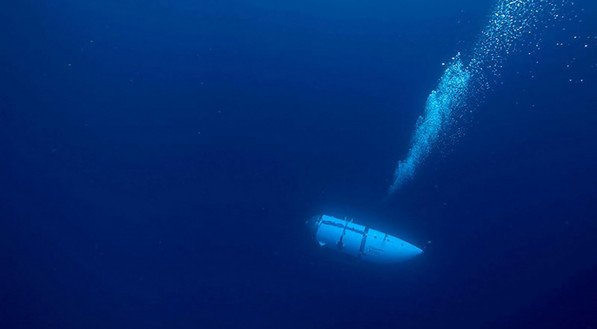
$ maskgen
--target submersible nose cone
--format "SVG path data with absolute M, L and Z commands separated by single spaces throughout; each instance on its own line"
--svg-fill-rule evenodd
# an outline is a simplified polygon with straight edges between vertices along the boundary
M 411 244 L 407 243 L 406 244 L 406 245 L 401 248 L 403 248 L 402 252 L 407 256 L 405 257 L 414 257 L 419 255 L 423 253 L 423 250 Z

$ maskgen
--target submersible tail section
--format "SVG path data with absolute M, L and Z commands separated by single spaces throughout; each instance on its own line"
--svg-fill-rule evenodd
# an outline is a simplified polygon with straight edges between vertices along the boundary
M 308 223 L 312 228 L 315 234 L 315 237 L 320 246 L 334 249 L 341 252 L 367 261 L 379 263 L 388 263 L 404 261 L 414 257 L 422 253 L 421 249 L 403 240 L 396 237 L 360 224 L 355 223 L 351 220 L 343 220 L 327 215 L 321 215 L 313 217 Z

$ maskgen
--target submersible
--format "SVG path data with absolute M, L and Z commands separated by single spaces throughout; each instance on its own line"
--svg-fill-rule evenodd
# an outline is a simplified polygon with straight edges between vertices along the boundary
M 414 257 L 422 253 L 421 249 L 403 240 L 396 237 L 360 224 L 355 223 L 351 220 L 345 220 L 327 215 L 320 215 L 312 217 L 307 223 L 311 227 L 320 246 L 334 249 L 348 255 L 372 262 L 379 263 L 389 263 L 405 261 Z

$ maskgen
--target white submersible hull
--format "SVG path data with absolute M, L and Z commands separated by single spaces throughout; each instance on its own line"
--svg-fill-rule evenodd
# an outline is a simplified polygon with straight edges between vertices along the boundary
M 339 219 L 328 215 L 320 215 L 313 218 L 308 222 L 312 227 L 315 233 L 315 238 L 321 246 L 337 250 L 341 252 L 367 261 L 381 263 L 388 263 L 404 261 L 414 257 L 422 253 L 421 249 L 401 239 L 383 232 L 375 230 L 363 225 L 357 224 L 351 221 Z

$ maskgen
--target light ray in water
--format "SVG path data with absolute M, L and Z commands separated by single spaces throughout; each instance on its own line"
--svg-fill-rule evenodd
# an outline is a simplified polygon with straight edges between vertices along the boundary
M 473 106 L 471 100 L 479 100 L 482 93 L 490 88 L 493 80 L 497 79 L 504 60 L 511 54 L 522 48 L 526 48 L 530 44 L 536 44 L 537 40 L 536 36 L 539 28 L 546 27 L 550 19 L 558 18 L 557 10 L 562 7 L 564 0 L 499 0 L 496 7 L 471 54 L 471 58 L 465 66 L 462 61 L 460 54 L 454 58 L 453 62 L 449 65 L 440 80 L 436 89 L 431 92 L 427 100 L 423 116 L 419 118 L 411 141 L 411 145 L 405 159 L 399 162 L 394 173 L 394 178 L 389 190 L 389 195 L 399 189 L 412 179 L 421 163 L 426 159 L 448 129 L 456 123 L 454 118 L 463 116 L 465 108 L 470 110 Z

